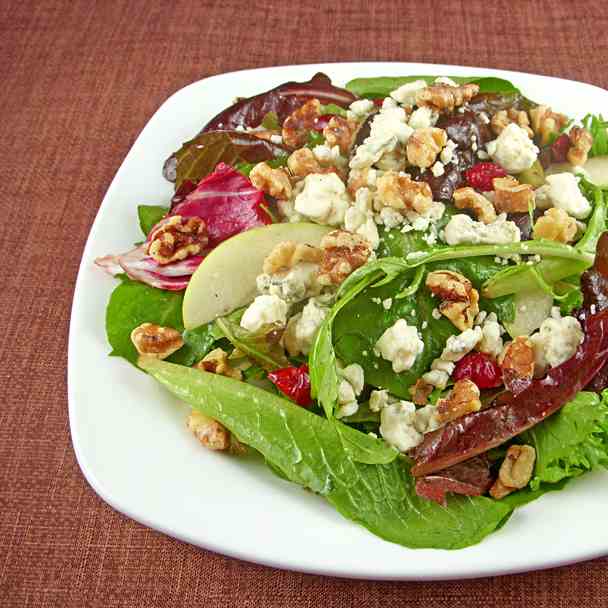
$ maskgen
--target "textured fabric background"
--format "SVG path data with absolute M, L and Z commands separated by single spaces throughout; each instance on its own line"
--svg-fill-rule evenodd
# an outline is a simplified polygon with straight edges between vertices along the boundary
M 551 571 L 468 582 L 408 584 L 336 580 L 269 569 L 212 554 L 164 537 L 121 516 L 97 498 L 80 473 L 69 439 L 65 377 L 69 312 L 79 258 L 92 221 L 107 186 L 137 134 L 163 100 L 180 87 L 208 75 L 247 67 L 340 60 L 405 60 L 477 65 L 537 72 L 608 86 L 608 6 L 606 2 L 443 1 L 314 3 L 210 1 L 0 1 L 0 251 L 2 286 L 0 293 L 0 381 L 4 396 L 0 409 L 0 606 L 114 607 L 184 605 L 257 607 L 376 606 L 419 605 L 430 607 L 594 607 L 607 605 L 608 559 Z

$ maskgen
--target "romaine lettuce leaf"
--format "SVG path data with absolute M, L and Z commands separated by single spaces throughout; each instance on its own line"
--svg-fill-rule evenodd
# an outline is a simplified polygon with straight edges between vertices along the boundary
M 386 540 L 414 548 L 458 549 L 475 544 L 502 525 L 512 512 L 510 505 L 482 497 L 469 498 L 457 497 L 449 498 L 447 508 L 417 496 L 407 461 L 388 450 L 382 440 L 365 439 L 365 450 L 345 450 L 339 435 L 357 436 L 355 443 L 361 447 L 360 433 L 334 420 L 330 421 L 275 395 L 253 386 L 227 378 L 155 360 L 141 360 L 142 367 L 181 400 L 224 424 L 242 442 L 260 452 L 269 463 L 286 478 L 323 496 L 344 516 L 358 523 Z M 379 461 L 384 464 L 363 464 L 360 459 Z

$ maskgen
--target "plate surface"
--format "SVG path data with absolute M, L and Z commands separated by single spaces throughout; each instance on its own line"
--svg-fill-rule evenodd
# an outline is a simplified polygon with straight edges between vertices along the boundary
M 550 104 L 555 110 L 579 117 L 588 112 L 607 112 L 608 92 L 588 84 L 522 73 L 440 65 L 396 63 L 353 63 L 276 67 L 222 74 L 193 83 L 171 96 L 148 122 L 120 167 L 100 207 L 85 247 L 75 290 L 70 329 L 68 375 L 70 424 L 74 448 L 84 475 L 96 492 L 115 509 L 146 525 L 180 539 L 220 553 L 276 567 L 330 575 L 376 579 L 446 579 L 486 576 L 555 566 L 608 554 L 608 528 L 605 524 L 605 506 L 608 502 L 608 473 L 594 473 L 572 483 L 565 491 L 550 494 L 517 511 L 505 527 L 476 546 L 458 551 L 410 550 L 384 541 L 343 518 L 323 500 L 277 478 L 256 460 L 229 458 L 203 449 L 185 427 L 187 410 L 158 385 L 120 358 L 109 358 L 104 329 L 104 308 L 116 281 L 92 265 L 95 256 L 124 251 L 139 238 L 136 204 L 166 204 L 173 190 L 161 175 L 162 163 L 168 155 L 236 97 L 256 94 L 288 80 L 307 80 L 317 71 L 325 71 L 338 86 L 358 76 L 435 74 L 442 75 L 496 75 L 512 80 L 530 98 Z

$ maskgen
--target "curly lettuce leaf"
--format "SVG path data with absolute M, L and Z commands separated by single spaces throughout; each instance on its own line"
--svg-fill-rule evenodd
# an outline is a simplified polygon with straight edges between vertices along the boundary
M 358 523 L 385 540 L 414 548 L 458 549 L 477 543 L 490 533 L 502 526 L 513 510 L 510 505 L 486 498 L 453 497 L 449 499 L 447 508 L 417 496 L 407 462 L 394 452 L 388 452 L 381 440 L 365 440 L 365 453 L 344 449 L 339 429 L 348 428 L 338 422 L 327 420 L 280 397 L 235 380 L 155 360 L 141 360 L 142 367 L 177 397 L 194 408 L 220 421 L 242 442 L 260 452 L 278 474 L 321 495 L 345 517 Z M 370 449 L 374 458 L 384 464 L 364 464 L 361 459 L 370 460 Z M 351 437 L 357 436 L 356 444 L 360 445 L 359 432 L 351 428 L 346 433 Z

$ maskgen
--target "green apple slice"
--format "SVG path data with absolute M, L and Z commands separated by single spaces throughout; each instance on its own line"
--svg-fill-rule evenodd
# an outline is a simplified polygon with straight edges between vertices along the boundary
M 566 172 L 576 173 L 578 169 L 590 182 L 599 187 L 608 187 L 608 156 L 604 155 L 591 158 L 581 167 L 575 167 L 568 163 L 562 163 L 551 165 L 547 171 L 547 175 Z
M 203 261 L 190 279 L 183 301 L 183 321 L 186 329 L 192 329 L 225 315 L 251 302 L 256 294 L 256 277 L 262 273 L 263 260 L 278 243 L 289 241 L 319 246 L 321 238 L 333 228 L 310 223 L 287 223 L 270 225 L 246 231 L 227 240 L 214 249 Z
M 513 322 L 504 324 L 510 336 L 514 338 L 518 336 L 527 336 L 540 327 L 543 321 L 550 316 L 552 305 L 553 307 L 553 297 L 540 289 L 532 289 L 518 292 L 515 296 L 515 316 Z

